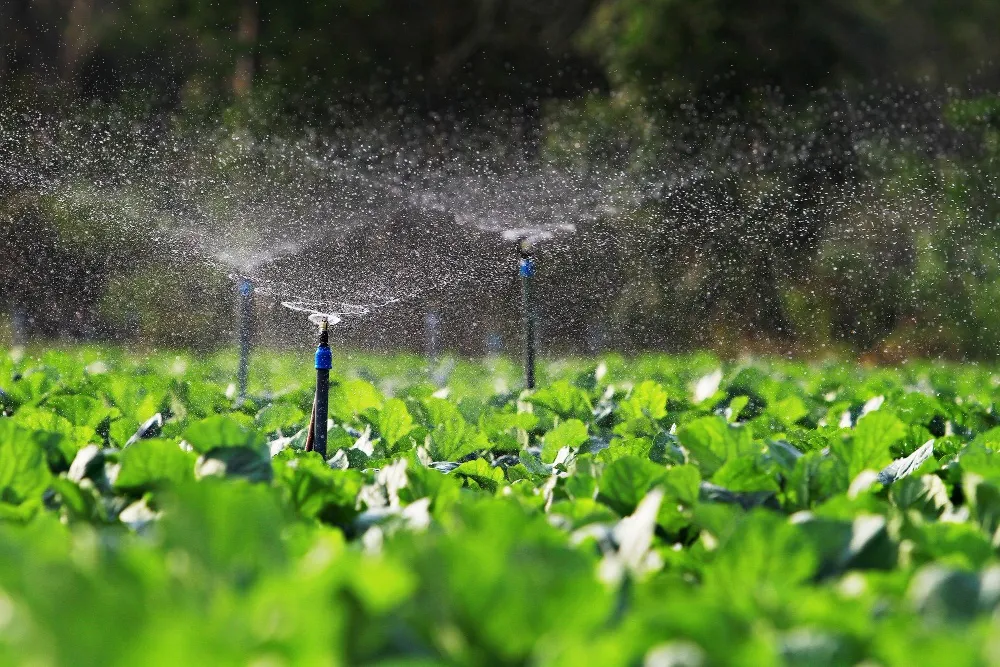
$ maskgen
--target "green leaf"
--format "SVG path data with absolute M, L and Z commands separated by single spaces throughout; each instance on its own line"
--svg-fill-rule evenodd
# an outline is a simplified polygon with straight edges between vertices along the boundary
M 475 452 L 489 449 L 490 444 L 486 436 L 458 415 L 448 421 L 438 425 L 429 434 L 429 452 L 434 461 L 456 461 Z
M 790 426 L 807 416 L 809 412 L 804 402 L 798 397 L 793 395 L 785 398 L 769 406 L 767 411 L 776 417 L 783 425 Z
M 666 469 L 648 460 L 632 456 L 626 456 L 613 462 L 606 467 L 599 481 L 599 498 L 622 516 L 632 513 L 649 490 L 668 476 Z
M 649 438 L 624 435 L 612 439 L 606 448 L 599 451 L 596 455 L 598 461 L 609 463 L 622 457 L 631 455 L 660 462 L 653 455 L 654 442 Z
M 939 562 L 970 570 L 982 568 L 993 556 L 993 549 L 989 537 L 983 534 L 976 525 L 968 523 L 940 522 L 925 522 L 910 536 L 916 544 L 916 557 L 922 560 Z
M 529 445 L 529 433 L 537 427 L 539 420 L 537 415 L 527 412 L 485 412 L 478 420 L 479 428 L 486 434 L 492 445 L 494 451 L 502 451 L 516 452 Z
M 493 412 L 482 415 L 480 419 L 480 427 L 489 434 L 504 432 L 516 429 L 524 431 L 532 431 L 538 424 L 539 420 L 536 414 L 528 412 Z
M 849 483 L 846 464 L 838 458 L 824 455 L 818 451 L 810 451 L 797 459 L 793 468 L 788 474 L 785 486 L 783 505 L 789 511 L 810 509 L 836 495 L 847 491 Z
M 667 393 L 662 386 L 652 380 L 647 380 L 634 387 L 628 398 L 620 403 L 618 409 L 620 417 L 625 421 L 642 418 L 647 418 L 654 421 L 664 418 L 666 414 Z
M 727 419 L 728 422 L 733 423 L 737 422 L 741 413 L 748 404 L 750 400 L 746 395 L 738 395 L 731 399 L 728 406 Z
M 266 482 L 271 480 L 273 476 L 273 469 L 268 449 L 265 445 L 256 447 L 228 445 L 214 448 L 202 454 L 195 465 L 195 475 L 197 479 L 213 476 L 239 477 L 255 482 Z
M 139 378 L 127 375 L 109 377 L 103 388 L 103 393 L 124 415 L 140 424 L 162 410 L 167 402 L 168 389 L 159 378 L 146 376 Z
M 379 434 L 389 447 L 393 447 L 414 429 L 414 422 L 404 402 L 398 399 L 391 399 L 386 401 L 378 415 L 377 423 Z
M 458 479 L 450 475 L 445 475 L 435 470 L 423 466 L 411 460 L 406 472 L 408 483 L 406 487 L 400 489 L 399 495 L 403 502 L 409 503 L 424 498 L 430 498 L 433 508 L 438 509 L 443 505 L 458 501 L 462 485 Z
M 35 369 L 27 372 L 18 379 L 3 386 L 4 394 L 18 406 L 38 405 L 57 385 L 55 375 L 40 369 Z
M 704 478 L 711 478 L 724 463 L 732 458 L 756 452 L 754 447 L 752 433 L 747 426 L 731 426 L 722 418 L 717 416 L 701 417 L 686 424 L 678 430 L 678 440 L 688 450 L 691 460 L 696 463 Z
M 790 601 L 796 598 L 801 585 L 814 575 L 819 560 L 811 544 L 805 540 L 799 527 L 788 522 L 786 518 L 757 508 L 733 524 L 731 535 L 719 535 L 723 542 L 710 568 L 704 569 L 705 587 L 725 600 L 732 613 L 756 614 L 760 598 L 776 602 L 783 596 Z
M 280 402 L 267 405 L 257 413 L 254 420 L 258 429 L 265 433 L 272 433 L 281 432 L 286 435 L 306 425 L 307 418 L 304 412 L 296 406 L 289 403 Z
M 475 460 L 465 462 L 455 469 L 451 474 L 474 481 L 478 487 L 495 494 L 505 480 L 504 472 L 501 468 L 490 465 L 485 459 L 473 459 Z
M 663 487 L 668 499 L 690 506 L 696 504 L 699 498 L 699 490 L 701 478 L 697 468 L 692 465 L 679 465 L 667 469 L 665 477 L 658 484 Z
M 583 391 L 563 379 L 536 391 L 525 399 L 529 403 L 550 410 L 563 419 L 575 418 L 584 421 L 591 419 L 593 415 L 593 408 L 588 395 Z
M 985 481 L 977 475 L 973 474 L 964 475 L 962 487 L 967 503 L 971 506 L 973 518 L 987 536 L 995 543 L 1000 527 L 1000 488 L 993 482 Z
M 589 436 L 586 425 L 577 419 L 570 419 L 562 422 L 545 434 L 541 458 L 545 463 L 552 463 L 558 451 L 563 447 L 577 448 L 589 440 Z
M 699 501 L 701 476 L 693 465 L 682 465 L 669 468 L 666 477 L 657 485 L 665 491 L 665 497 L 657 516 L 657 524 L 670 533 L 676 533 L 691 523 L 691 511 Z
M 94 429 L 88 426 L 75 426 L 67 419 L 51 411 L 39 408 L 23 408 L 16 412 L 11 419 L 16 423 L 29 430 L 43 432 L 46 449 L 51 453 L 58 452 L 67 466 L 73 460 L 79 450 L 89 444 L 97 443 L 102 441 Z
M 528 481 L 532 490 L 534 486 L 530 484 L 532 476 L 526 467 L 522 463 L 518 463 L 507 468 L 506 473 L 506 478 L 508 482 L 512 483 L 524 480 Z
M 52 478 L 46 460 L 45 452 L 30 432 L 12 423 L 6 419 L 0 419 L 0 501 L 16 505 L 32 500 L 39 501 Z
M 225 480 L 206 479 L 177 487 L 162 495 L 163 517 L 160 523 L 163 554 L 183 554 L 183 559 L 189 562 L 192 569 L 182 580 L 192 580 L 200 569 L 215 586 L 222 586 L 224 590 L 254 590 L 253 585 L 280 570 L 289 561 L 282 533 L 287 520 L 277 489 L 268 485 Z
M 849 477 L 853 479 L 861 471 L 868 469 L 879 471 L 894 460 L 890 448 L 907 435 L 906 425 L 893 415 L 885 411 L 879 410 L 868 414 L 859 419 L 849 442 L 839 444 L 835 450 L 838 456 L 847 464 Z
M 1000 481 L 1000 454 L 992 449 L 974 442 L 966 446 L 960 453 L 958 458 L 959 466 L 963 474 L 972 473 L 992 481 Z
M 905 510 L 915 510 L 934 518 L 940 516 L 951 504 L 948 491 L 942 480 L 935 475 L 906 476 L 893 484 L 889 491 L 889 499 L 899 508 Z
M 746 454 L 728 459 L 716 472 L 711 479 L 713 483 L 735 492 L 778 491 L 780 487 L 777 481 L 760 456 L 756 455 Z
M 951 570 L 935 563 L 919 569 L 913 576 L 907 594 L 908 601 L 917 612 L 935 621 L 970 622 L 980 611 L 980 601 L 983 597 L 980 580 L 974 572 Z
M 364 483 L 363 475 L 356 470 L 332 470 L 318 455 L 308 455 L 276 464 L 280 487 L 290 504 L 303 517 L 320 520 L 339 526 L 348 526 L 358 513 L 355 500 Z M 409 470 L 406 475 L 412 480 L 412 474 Z
M 140 426 L 138 422 L 128 417 L 122 417 L 111 422 L 109 428 L 109 437 L 112 444 L 120 448 L 124 447 L 129 440 L 136 432 Z
M 452 522 L 463 526 L 462 533 L 446 533 L 434 540 L 410 541 L 413 546 L 401 555 L 420 574 L 421 592 L 414 602 L 423 632 L 434 633 L 444 617 L 475 624 L 475 654 L 465 653 L 467 644 L 458 646 L 464 656 L 481 655 L 482 659 L 464 659 L 467 664 L 524 664 L 547 637 L 566 637 L 578 642 L 578 637 L 597 636 L 614 609 L 611 590 L 594 576 L 596 565 L 593 554 L 567 545 L 564 531 L 550 525 L 543 513 L 524 507 L 517 498 L 484 498 L 480 496 L 453 506 Z
M 373 613 L 387 614 L 408 600 L 417 585 L 416 575 L 407 568 L 405 563 L 381 559 L 368 558 L 364 554 L 349 552 L 348 561 L 353 576 L 346 578 L 345 585 L 357 599 L 364 609 Z
M 653 437 L 663 430 L 656 422 L 666 416 L 667 393 L 660 385 L 651 381 L 644 381 L 634 388 L 628 397 L 620 403 L 615 414 L 620 421 L 614 428 L 615 434 Z
M 562 516 L 569 521 L 572 530 L 591 523 L 613 523 L 617 521 L 618 515 L 606 506 L 591 498 L 585 497 L 565 500 L 552 504 L 548 514 Z
M 993 451 L 1000 451 L 1000 427 L 994 427 L 980 434 L 973 440 L 973 444 L 981 445 Z
M 57 500 L 68 513 L 76 519 L 88 521 L 103 521 L 107 519 L 107 513 L 103 506 L 99 492 L 93 485 L 83 488 L 66 477 L 62 476 L 52 478 L 50 486 Z
M 329 403 L 329 414 L 336 420 L 342 422 L 349 422 L 369 408 L 381 408 L 384 401 L 382 394 L 371 383 L 358 379 L 349 379 L 337 383 L 331 388 Z
M 96 399 L 91 397 L 77 394 L 72 396 L 66 395 L 56 396 L 47 400 L 45 404 L 46 408 L 65 418 L 72 424 L 76 426 L 87 426 L 95 429 L 104 421 L 112 416 L 112 410 Z M 116 409 L 115 413 L 120 414 Z
M 520 463 L 533 478 L 536 483 L 540 483 L 549 478 L 552 473 L 550 467 L 546 467 L 542 462 L 540 458 L 523 449 L 519 454 L 519 459 Z
M 578 468 L 573 474 L 563 480 L 562 486 L 565 491 L 571 498 L 576 499 L 584 498 L 589 499 L 595 498 L 598 490 L 598 480 L 589 474 L 583 471 Z
M 460 419 L 464 421 L 464 417 L 460 412 L 455 404 L 447 400 L 431 396 L 424 399 L 416 403 L 422 422 L 428 429 L 432 429 L 436 426 Z
M 228 447 L 247 447 L 253 449 L 265 443 L 264 437 L 251 426 L 249 418 L 242 415 L 231 414 L 227 415 L 214 415 L 200 420 L 189 425 L 183 432 L 184 440 L 188 442 L 196 452 L 203 453 L 217 448 Z
M 141 492 L 159 488 L 166 485 L 176 485 L 193 479 L 197 457 L 192 453 L 182 450 L 174 441 L 159 439 L 148 439 L 139 441 L 121 452 L 120 459 L 121 468 L 115 483 L 116 488 L 133 492 Z
M 177 391 L 177 397 L 180 401 L 182 406 L 191 417 L 205 418 L 223 412 L 230 404 L 230 400 L 226 397 L 222 386 L 206 382 L 185 382 L 181 391 Z

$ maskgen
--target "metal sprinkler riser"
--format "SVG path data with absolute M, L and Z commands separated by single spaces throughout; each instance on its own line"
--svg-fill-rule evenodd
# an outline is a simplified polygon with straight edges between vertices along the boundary
M 248 383 L 249 358 L 251 342 L 253 309 L 253 298 L 254 286 L 249 278 L 244 277 L 238 282 L 239 308 L 238 338 L 239 346 L 239 362 L 237 374 L 238 396 L 241 403 L 245 400 Z
M 316 386 L 312 425 L 312 436 L 311 449 L 319 454 L 325 459 L 327 455 L 327 431 L 329 392 L 329 376 L 332 365 L 332 354 L 329 344 L 329 322 L 324 318 L 319 324 L 319 339 L 315 354 Z
M 527 389 L 534 389 L 535 385 L 535 325 L 532 283 L 535 271 L 535 263 L 529 253 L 529 246 L 527 242 L 522 240 L 519 246 L 519 273 L 522 285 L 522 316 L 524 340 L 523 353 L 523 358 L 525 385 Z

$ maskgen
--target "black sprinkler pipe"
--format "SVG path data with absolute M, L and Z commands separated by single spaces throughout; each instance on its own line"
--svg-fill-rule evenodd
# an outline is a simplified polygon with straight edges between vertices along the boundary
M 239 351 L 239 362 L 237 374 L 238 392 L 238 399 L 241 404 L 246 399 L 248 380 L 249 358 L 251 343 L 253 308 L 253 285 L 249 278 L 241 278 L 238 285 L 239 307 L 238 333 Z
M 306 451 L 316 451 L 325 459 L 327 455 L 327 431 L 329 392 L 329 376 L 332 365 L 332 353 L 329 346 L 328 333 L 328 321 L 324 319 L 320 323 L 319 338 L 315 356 L 316 380 L 316 387 L 311 424 L 311 431 L 307 437 Z
M 525 385 L 527 389 L 534 389 L 535 385 L 535 319 L 532 282 L 535 270 L 535 264 L 528 251 L 528 244 L 522 240 L 520 247 L 519 273 L 521 278 L 522 288 L 523 355 Z

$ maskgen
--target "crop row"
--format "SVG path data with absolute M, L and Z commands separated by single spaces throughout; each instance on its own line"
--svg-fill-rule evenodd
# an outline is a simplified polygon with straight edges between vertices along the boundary
M 994 612 L 1000 603 L 1000 418 L 994 408 L 1000 377 L 987 368 L 918 364 L 890 370 L 783 362 L 723 363 L 708 357 L 552 361 L 536 391 L 513 392 L 515 369 L 502 361 L 456 363 L 431 384 L 419 359 L 373 356 L 341 360 L 331 391 L 328 459 L 303 451 L 311 390 L 309 370 L 278 354 L 261 355 L 249 399 L 233 400 L 231 358 L 146 357 L 93 348 L 0 359 L 0 661 L 12 664 L 287 664 L 718 665 L 990 664 L 1000 661 Z

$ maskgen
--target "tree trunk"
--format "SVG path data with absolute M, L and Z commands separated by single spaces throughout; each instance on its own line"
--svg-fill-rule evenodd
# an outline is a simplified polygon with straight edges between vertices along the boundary
M 94 0 L 72 0 L 67 16 L 66 25 L 63 34 L 60 56 L 60 74 L 63 80 L 70 82 L 74 81 L 82 63 L 91 45 L 92 27 L 94 12 Z
M 239 50 L 232 82 L 232 89 L 235 96 L 240 97 L 250 92 L 258 66 L 257 57 L 257 45 L 259 37 L 261 18 L 257 0 L 242 0 L 237 31 L 237 41 Z

